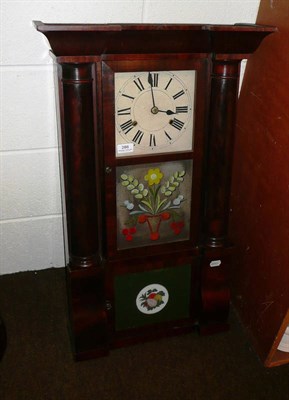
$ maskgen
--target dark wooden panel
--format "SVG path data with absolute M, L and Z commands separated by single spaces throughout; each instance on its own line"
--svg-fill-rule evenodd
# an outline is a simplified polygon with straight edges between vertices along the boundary
M 258 16 L 258 23 L 273 24 L 277 26 L 278 32 L 267 39 L 248 62 L 247 68 L 238 106 L 238 113 L 233 180 L 231 231 L 234 242 L 238 243 L 235 271 L 232 275 L 234 302 L 245 325 L 249 331 L 260 355 L 268 366 L 271 362 L 267 358 L 271 348 L 276 348 L 282 335 L 280 328 L 289 306 L 289 291 L 288 287 L 289 277 L 289 163 L 288 159 L 289 147 L 289 92 L 288 87 L 289 65 L 289 4 L 287 0 L 272 1 L 262 0 Z

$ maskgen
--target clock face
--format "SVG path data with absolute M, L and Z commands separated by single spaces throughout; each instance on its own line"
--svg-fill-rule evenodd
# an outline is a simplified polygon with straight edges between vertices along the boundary
M 115 127 L 116 157 L 174 152 L 192 150 L 193 144 L 193 119 L 195 84 L 195 71 L 165 71 L 147 72 L 122 72 L 115 73 Z

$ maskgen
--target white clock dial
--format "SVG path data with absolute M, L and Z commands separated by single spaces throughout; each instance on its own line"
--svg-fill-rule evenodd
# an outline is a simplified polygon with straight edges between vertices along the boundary
M 195 71 L 177 71 L 173 72 L 160 71 L 156 72 L 115 73 L 115 114 L 116 136 L 116 156 L 139 154 L 151 154 L 180 151 L 191 150 L 193 143 L 193 113 L 195 82 Z

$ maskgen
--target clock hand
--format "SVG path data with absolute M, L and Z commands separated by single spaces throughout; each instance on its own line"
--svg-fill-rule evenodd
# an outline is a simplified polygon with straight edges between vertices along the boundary
M 151 87 L 152 87 L 153 83 L 152 75 L 149 71 L 148 74 L 148 82 Z
M 152 87 L 153 87 L 153 81 L 151 73 L 149 71 L 148 76 L 148 82 L 150 86 L 152 98 L 153 105 L 153 109 L 156 109 L 154 95 Z M 153 112 L 154 114 L 157 112 Z
M 158 110 L 158 112 L 162 112 L 168 114 L 166 115 L 170 115 L 177 114 L 177 113 L 170 110 L 165 110 L 167 111 L 162 110 Z

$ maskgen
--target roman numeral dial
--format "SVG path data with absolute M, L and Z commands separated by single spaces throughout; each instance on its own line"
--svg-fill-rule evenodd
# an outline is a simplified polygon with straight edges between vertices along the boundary
M 187 151 L 192 149 L 194 116 L 193 116 L 196 71 L 192 70 L 168 71 L 153 71 L 145 70 L 141 72 L 115 72 L 114 76 L 115 84 L 115 137 L 116 157 L 129 156 L 164 153 L 169 153 L 177 151 Z M 128 154 L 124 153 L 126 148 L 130 150 Z
M 139 129 L 133 138 L 132 141 L 137 144 L 140 144 L 143 138 L 144 134 L 145 133 L 140 130 Z
M 174 119 L 170 121 L 171 126 L 172 126 L 176 129 L 180 131 L 181 131 L 184 126 L 184 122 L 176 118 L 174 118 Z

